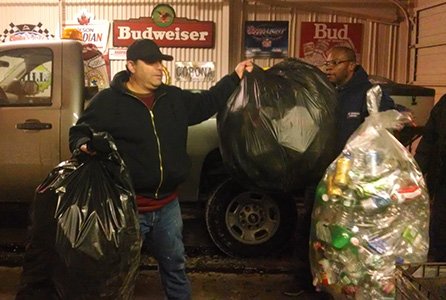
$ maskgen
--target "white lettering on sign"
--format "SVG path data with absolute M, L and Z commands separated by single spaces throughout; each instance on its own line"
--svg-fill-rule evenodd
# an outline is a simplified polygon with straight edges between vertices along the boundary
M 315 29 L 315 34 L 313 38 L 316 39 L 347 39 L 348 37 L 348 25 L 344 24 L 342 29 L 334 28 L 327 28 L 327 24 L 314 23 Z
M 159 31 L 155 30 L 151 27 L 147 27 L 145 31 L 137 30 L 133 30 L 128 26 L 118 26 L 118 40 L 124 40 L 131 39 L 135 40 L 145 38 L 143 39 L 161 40 L 165 39 L 168 40 L 185 41 L 189 40 L 196 41 L 206 41 L 206 37 L 210 34 L 206 31 L 189 31 L 181 30 L 178 26 L 172 31 Z

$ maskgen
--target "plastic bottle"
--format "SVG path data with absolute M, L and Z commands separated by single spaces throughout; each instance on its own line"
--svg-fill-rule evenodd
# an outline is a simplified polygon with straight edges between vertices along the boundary
M 318 261 L 318 266 L 319 264 L 320 271 L 318 274 L 318 280 L 321 285 L 327 286 L 332 284 L 337 280 L 333 277 L 336 275 L 334 275 L 332 270 L 330 261 L 327 259 L 322 259 Z
M 363 209 L 367 214 L 380 212 L 384 210 L 391 205 L 392 205 L 392 202 L 390 198 L 385 195 L 382 196 L 378 195 L 372 195 L 366 199 L 362 199 L 360 202 Z
M 357 201 L 357 197 L 358 198 L 354 190 L 349 188 L 345 190 L 342 195 L 342 203 L 345 208 L 346 206 L 346 210 L 348 210 L 352 208 L 356 205 Z
M 344 248 L 348 245 L 350 244 L 350 239 L 351 239 L 353 235 L 351 231 L 341 225 L 335 224 L 336 225 L 332 225 L 330 229 L 331 233 L 331 244 L 334 248 L 339 250 Z
M 327 186 L 324 180 L 321 180 L 317 186 L 315 196 L 317 203 L 321 204 L 325 204 L 326 203 L 330 200 L 327 191 Z
M 364 266 L 368 268 L 368 269 L 375 270 L 382 268 L 384 266 L 385 262 L 381 255 L 378 254 L 373 252 L 369 249 L 368 248 L 361 245 L 358 248 L 358 252 L 359 258 L 364 265 Z

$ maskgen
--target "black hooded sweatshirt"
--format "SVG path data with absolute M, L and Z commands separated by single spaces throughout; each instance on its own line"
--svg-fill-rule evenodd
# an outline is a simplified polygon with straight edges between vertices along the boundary
M 143 102 L 130 93 L 125 87 L 125 83 L 130 79 L 127 71 L 121 71 L 115 75 L 109 88 L 101 91 L 92 99 L 90 104 L 82 114 L 75 126 L 70 128 L 69 139 L 71 152 L 92 139 L 92 130 L 96 132 L 104 131 L 111 134 L 128 168 L 136 194 L 153 199 L 161 199 L 171 194 L 187 177 L 190 167 L 190 161 L 186 149 L 188 126 L 196 124 L 208 119 L 224 106 L 230 96 L 236 89 L 240 80 L 235 72 L 222 78 L 214 87 L 200 93 L 195 93 L 172 86 L 163 84 L 155 90 L 155 99 L 152 109 L 148 109 Z
M 446 185 L 446 103 L 446 95 L 443 95 L 431 110 L 430 116 L 424 128 L 422 137 L 416 149 L 415 158 L 421 170 L 426 176 L 426 181 L 429 191 L 433 197 L 436 193 L 437 189 L 442 185 Z M 441 196 L 446 199 L 446 194 Z

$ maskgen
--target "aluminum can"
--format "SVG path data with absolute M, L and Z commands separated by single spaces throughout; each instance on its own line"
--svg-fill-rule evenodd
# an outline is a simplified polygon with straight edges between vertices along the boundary
M 327 176 L 327 194 L 331 197 L 335 196 L 336 197 L 341 197 L 342 195 L 342 190 L 334 184 L 334 174 L 331 174 Z
M 348 172 L 350 171 L 352 164 L 352 159 L 349 157 L 344 155 L 339 158 L 336 163 L 336 167 L 335 174 L 333 180 L 334 184 L 340 187 L 344 187 L 348 185 L 349 181 L 349 177 Z
M 365 162 L 370 176 L 375 177 L 379 175 L 379 167 L 382 161 L 382 153 L 376 150 L 368 150 L 365 154 Z

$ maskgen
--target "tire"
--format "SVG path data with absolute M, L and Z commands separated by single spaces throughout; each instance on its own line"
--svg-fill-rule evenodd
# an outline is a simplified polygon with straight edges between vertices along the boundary
M 232 180 L 228 180 L 219 186 L 208 200 L 205 215 L 207 228 L 211 238 L 217 247 L 227 255 L 237 257 L 255 257 L 268 255 L 282 250 L 294 233 L 297 216 L 296 204 L 292 197 L 282 194 L 269 194 L 259 191 L 248 191 Z

